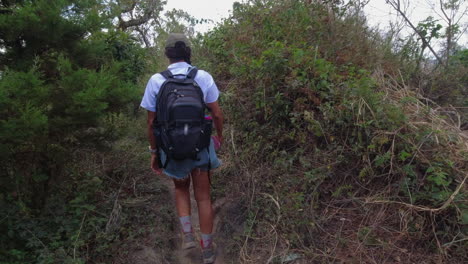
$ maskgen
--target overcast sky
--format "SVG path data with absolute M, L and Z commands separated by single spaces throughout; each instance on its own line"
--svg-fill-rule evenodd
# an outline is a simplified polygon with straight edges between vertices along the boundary
M 185 11 L 194 17 L 198 19 L 210 19 L 214 21 L 214 23 L 209 25 L 207 24 L 197 26 L 196 30 L 201 32 L 205 32 L 212 28 L 217 23 L 221 22 L 222 18 L 227 18 L 232 11 L 232 4 L 237 1 L 232 0 L 167 0 L 166 10 L 181 9 Z M 238 0 L 237 2 L 243 2 Z
M 166 9 L 171 9 L 175 8 L 184 10 L 196 18 L 200 19 L 202 18 L 214 20 L 213 24 L 200 25 L 196 27 L 197 31 L 203 32 L 207 31 L 224 18 L 228 17 L 232 10 L 232 6 L 235 1 L 231 0 L 168 0 L 167 3 Z M 383 0 L 371 0 L 364 10 L 371 26 L 378 26 L 379 24 L 382 29 L 388 26 L 389 22 L 396 19 L 396 12 Z M 439 0 L 411 0 L 409 12 L 410 12 L 412 22 L 416 24 L 431 15 L 437 18 L 439 18 L 430 7 L 430 5 L 435 5 L 438 7 Z M 460 44 L 467 46 L 468 35 L 466 32 L 459 43 Z M 463 23 L 468 23 L 468 16 L 464 16 Z M 465 9 L 468 4 L 465 0 Z M 238 0 L 239 3 L 243 1 Z

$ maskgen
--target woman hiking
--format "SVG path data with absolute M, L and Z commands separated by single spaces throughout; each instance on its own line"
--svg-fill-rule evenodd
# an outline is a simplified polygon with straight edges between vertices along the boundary
M 211 75 L 205 71 L 199 70 L 191 66 L 191 51 L 189 42 L 184 34 L 173 33 L 168 36 L 165 47 L 165 54 L 169 61 L 168 71 L 155 74 L 149 79 L 141 104 L 147 111 L 147 129 L 150 144 L 151 160 L 151 169 L 159 176 L 162 172 L 173 179 L 175 190 L 175 199 L 176 207 L 183 233 L 183 249 L 194 248 L 196 244 L 191 222 L 190 191 L 190 185 L 192 180 L 194 194 L 198 207 L 199 220 L 201 233 L 201 245 L 204 263 L 213 263 L 216 256 L 213 244 L 213 224 L 214 214 L 211 201 L 210 188 L 209 170 L 219 167 L 220 163 L 216 156 L 214 142 L 221 145 L 223 141 L 223 115 L 218 103 L 219 91 Z M 194 86 L 200 88 L 204 102 L 211 112 L 211 117 L 214 123 L 217 135 L 207 142 L 209 146 L 201 150 L 197 149 L 196 157 L 183 159 L 171 158 L 171 154 L 163 150 L 153 131 L 153 122 L 156 118 L 158 122 L 162 111 L 158 102 L 162 105 L 163 98 L 158 98 L 158 94 L 162 97 L 163 84 L 167 87 L 166 81 L 170 78 L 193 78 Z M 193 127 L 186 124 L 181 133 L 187 135 Z M 173 89 L 170 93 L 177 93 L 177 89 Z M 211 120 L 209 124 L 211 131 Z M 185 95 L 176 95 L 181 97 Z

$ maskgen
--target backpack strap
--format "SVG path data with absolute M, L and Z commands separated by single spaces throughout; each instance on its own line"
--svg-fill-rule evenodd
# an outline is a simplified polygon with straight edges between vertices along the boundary
M 188 73 L 187 75 L 187 79 L 194 79 L 196 77 L 198 70 L 196 67 L 191 67 L 193 68 L 190 68 Z
M 166 168 L 169 162 L 169 158 L 170 159 L 168 154 L 166 154 L 166 159 L 164 165 L 161 165 L 163 166 L 159 168 L 167 169 Z
M 173 78 L 174 76 L 170 70 L 166 70 L 162 72 L 159 73 L 166 79 Z
M 157 146 L 157 159 L 158 167 L 160 168 L 164 168 L 161 159 L 161 154 L 159 146 Z M 167 166 L 167 164 L 164 165 Z
M 187 79 L 193 79 L 195 78 L 198 71 L 199 70 L 195 67 L 191 67 L 193 68 L 190 68 L 188 74 L 186 76 Z M 170 70 L 166 70 L 160 73 L 165 79 L 174 78 L 174 76 Z M 183 76 L 185 76 L 182 74 L 177 74 Z

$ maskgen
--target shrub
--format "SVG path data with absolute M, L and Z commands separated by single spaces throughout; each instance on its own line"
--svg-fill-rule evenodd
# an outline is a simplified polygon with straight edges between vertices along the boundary
M 231 188 L 232 194 L 239 192 L 247 195 L 245 230 L 238 244 L 240 257 L 248 263 L 252 254 L 266 261 L 273 256 L 287 256 L 289 251 L 302 252 L 309 261 L 315 259 L 352 261 L 347 255 L 350 251 L 363 250 L 362 255 L 374 259 L 385 259 L 386 245 L 406 243 L 388 229 L 399 230 L 402 220 L 412 225 L 418 218 L 418 232 L 410 235 L 420 246 L 407 255 L 427 254 L 439 243 L 448 243 L 456 237 L 462 222 L 458 213 L 463 207 L 462 199 L 467 194 L 457 188 L 463 185 L 467 154 L 463 150 L 464 139 L 452 123 L 445 120 L 441 113 L 423 104 L 423 98 L 397 82 L 399 66 L 396 62 L 399 54 L 390 53 L 386 41 L 368 29 L 362 17 L 331 1 L 326 4 L 307 1 L 253 1 L 235 6 L 232 17 L 203 38 L 204 65 L 211 67 L 224 91 L 223 106 L 226 110 L 236 152 L 231 154 L 233 170 L 240 170 L 241 176 L 226 175 L 226 182 L 236 181 L 237 187 Z M 361 245 L 371 238 L 373 246 L 379 246 L 379 253 Z M 421 213 L 411 214 L 406 206 L 418 204 Z M 443 206 L 449 202 L 433 219 L 429 209 Z M 464 257 L 454 250 L 453 261 Z M 398 217 L 398 211 L 407 212 L 404 220 Z M 432 228 L 444 233 L 434 235 Z M 448 200 L 453 193 L 456 199 Z M 456 249 L 463 245 L 451 245 Z M 445 232 L 440 229 L 443 224 Z
M 107 28 L 109 22 L 98 1 L 62 1 L 9 1 L 1 4 L 0 23 L 0 40 L 1 45 L 0 60 L 0 171 L 0 229 L 3 235 L 0 240 L 2 261 L 50 263 L 71 261 L 69 249 L 82 247 L 75 231 L 81 230 L 81 222 L 86 212 L 92 211 L 96 193 L 100 192 L 100 180 L 96 175 L 69 171 L 70 165 L 76 163 L 74 152 L 87 148 L 108 147 L 118 134 L 110 119 L 135 108 L 135 102 L 138 97 L 137 80 L 145 69 L 145 53 L 137 42 L 124 33 Z M 85 233 L 104 220 L 98 216 L 87 218 L 88 225 Z M 50 259 L 51 254 L 59 259 Z

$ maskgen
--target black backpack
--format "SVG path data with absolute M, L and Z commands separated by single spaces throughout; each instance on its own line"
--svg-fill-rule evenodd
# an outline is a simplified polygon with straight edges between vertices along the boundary
M 208 108 L 204 102 L 203 93 L 200 87 L 194 79 L 198 71 L 194 66 L 184 78 L 177 78 L 168 70 L 160 73 L 166 80 L 162 85 L 157 96 L 157 111 L 155 120 L 153 122 L 153 130 L 156 140 L 157 146 L 165 152 L 167 157 L 163 167 L 166 167 L 170 159 L 178 160 L 191 159 L 197 160 L 197 155 L 200 151 L 209 146 L 211 137 L 212 127 L 212 120 L 205 119 L 205 114 Z

